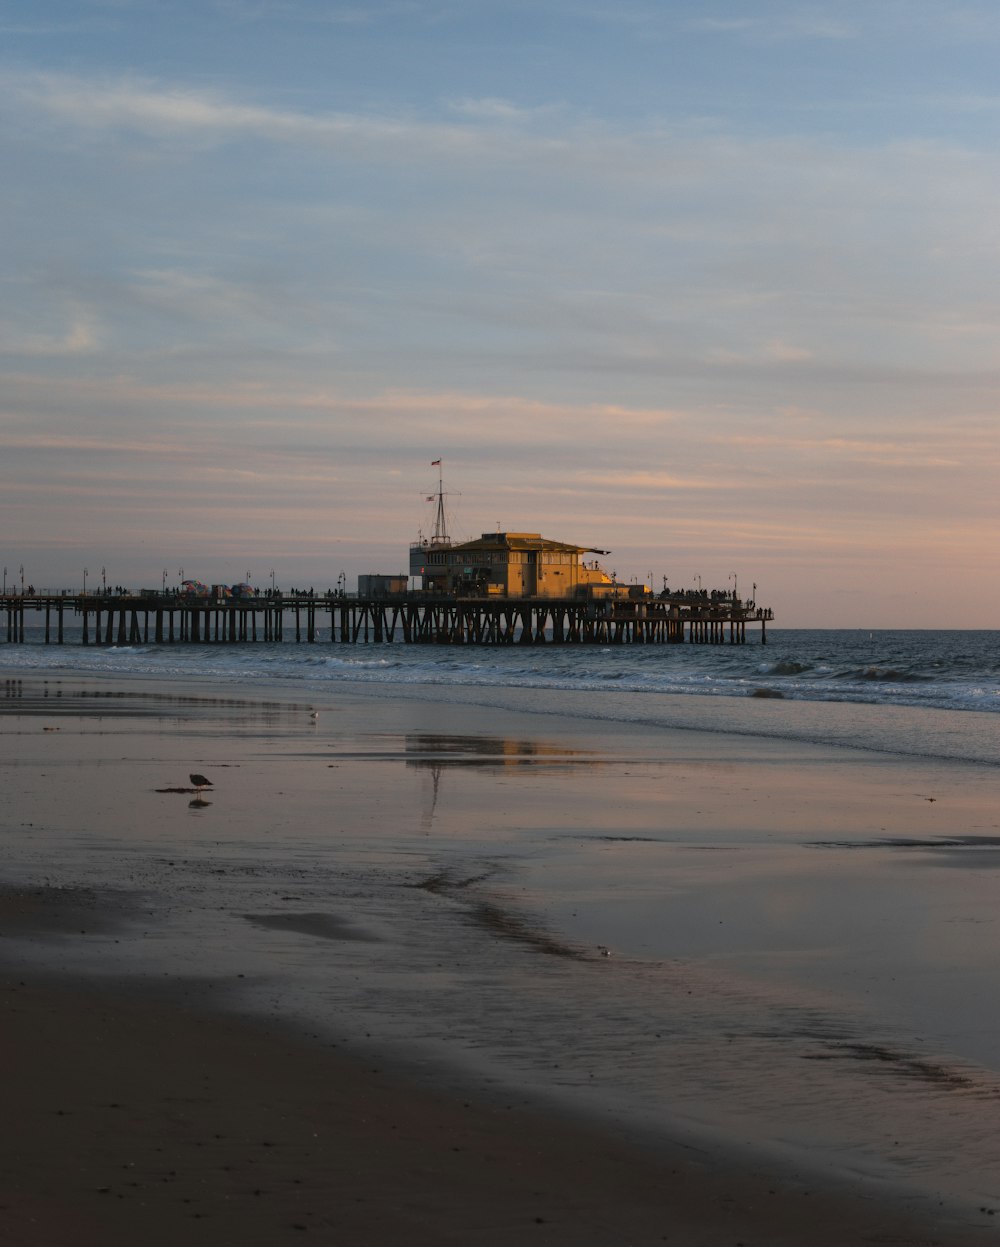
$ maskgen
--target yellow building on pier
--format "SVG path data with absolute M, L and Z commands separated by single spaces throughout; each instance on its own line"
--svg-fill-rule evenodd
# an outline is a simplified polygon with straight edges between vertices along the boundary
M 550 540 L 532 532 L 497 532 L 483 534 L 480 538 L 453 545 L 447 542 L 425 540 L 410 547 L 410 576 L 417 579 L 424 590 L 466 596 L 499 596 L 515 598 L 566 598 L 588 595 L 601 596 L 618 588 L 596 560 L 584 562 L 584 554 L 605 555 L 607 551 Z

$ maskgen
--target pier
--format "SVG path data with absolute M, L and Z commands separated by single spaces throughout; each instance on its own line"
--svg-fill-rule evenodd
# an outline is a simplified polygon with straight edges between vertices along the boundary
M 140 595 L 20 594 L 0 597 L 0 637 L 14 645 L 25 641 L 26 616 L 32 615 L 44 629 L 45 644 L 120 645 L 165 644 L 231 644 L 286 641 L 343 644 L 390 643 L 463 645 L 594 644 L 744 644 L 756 630 L 761 645 L 767 642 L 766 624 L 773 619 L 772 611 L 727 595 L 693 595 L 585 598 L 541 598 L 459 597 L 418 592 L 367 598 L 342 594 L 191 598 L 183 594 L 145 593 Z

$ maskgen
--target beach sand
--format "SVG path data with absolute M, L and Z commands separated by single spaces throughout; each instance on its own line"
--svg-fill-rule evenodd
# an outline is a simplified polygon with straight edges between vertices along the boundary
M 438 1063 L 403 1060 L 409 1018 L 394 1005 L 392 1042 L 366 1038 L 348 1013 L 354 996 L 330 993 L 321 1026 L 295 1010 L 249 1010 L 243 978 L 281 979 L 282 963 L 306 974 L 304 945 L 320 943 L 343 979 L 363 977 L 384 917 L 320 910 L 309 889 L 322 855 L 315 823 L 369 870 L 387 870 L 405 848 L 415 880 L 467 859 L 449 848 L 477 819 L 509 853 L 519 827 L 538 818 L 557 829 L 585 774 L 607 786 L 609 805 L 576 809 L 573 820 L 598 830 L 641 794 L 644 759 L 626 751 L 627 773 L 610 765 L 619 743 L 507 713 L 339 696 L 337 726 L 310 724 L 310 705 L 199 685 L 165 693 L 155 683 L 67 680 L 19 683 L 2 716 L 6 888 L 0 897 L 5 1125 L 0 1148 L 0 1240 L 29 1247 L 114 1247 L 118 1244 L 275 1244 L 290 1241 L 372 1244 L 732 1245 L 971 1244 L 997 1241 L 993 1210 L 946 1202 L 926 1181 L 904 1186 L 800 1163 L 743 1135 L 699 1137 L 662 1115 L 657 1132 L 623 1113 L 588 1113 L 538 1093 L 540 1082 L 490 1079 L 461 1062 L 446 1076 Z M 756 781 L 738 766 L 740 751 L 706 760 L 703 745 L 678 735 L 669 742 L 677 765 L 699 772 L 698 809 L 677 797 L 673 819 L 710 818 L 720 837 L 765 806 L 771 828 L 815 810 L 818 835 L 846 826 L 891 836 L 935 832 L 933 804 L 898 791 L 869 818 L 872 776 L 845 787 L 842 756 L 832 777 L 813 759 L 772 760 Z M 272 910 L 254 892 L 246 940 L 198 939 L 207 911 L 249 905 L 245 890 L 274 883 Z M 526 967 L 561 962 L 512 919 L 496 940 L 515 938 Z M 937 777 L 936 792 L 975 820 L 980 794 Z M 287 866 L 267 877 L 276 838 L 307 868 L 290 884 Z M 188 771 L 206 771 L 217 789 L 201 798 L 185 791 Z M 160 890 L 184 868 L 190 881 L 166 905 Z M 495 997 L 524 1005 L 510 972 Z M 482 786 L 487 738 L 493 743 L 487 804 Z M 449 772 L 440 761 L 449 748 L 467 763 Z M 421 792 L 391 780 L 407 765 Z M 254 950 L 281 957 L 261 970 Z M 196 953 L 177 954 L 193 929 Z M 652 817 L 633 808 L 629 830 Z M 479 740 L 474 759 L 455 742 Z M 279 930 L 297 912 L 298 930 Z
M 724 1155 L 664 1144 L 648 1150 L 601 1130 L 544 1113 L 454 1099 L 394 1078 L 391 1071 L 244 1021 L 221 1018 L 176 998 L 150 999 L 131 991 L 5 977 L 2 981 L 5 1127 L 0 1153 L 0 1233 L 4 1242 L 30 1247 L 115 1247 L 119 1244 L 273 1244 L 295 1241 L 371 1244 L 551 1244 L 608 1247 L 620 1244 L 753 1244 L 970 1243 L 994 1241 L 985 1231 L 946 1229 L 868 1189 L 832 1191 L 772 1169 L 739 1167 Z

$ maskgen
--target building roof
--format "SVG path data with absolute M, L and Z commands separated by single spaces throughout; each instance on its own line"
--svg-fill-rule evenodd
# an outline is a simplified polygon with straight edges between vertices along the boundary
M 538 551 L 581 554 L 586 552 L 607 555 L 609 551 L 591 547 L 584 547 L 574 544 L 559 542 L 544 538 L 539 533 L 523 532 L 495 532 L 482 534 L 480 538 L 458 544 L 451 548 L 457 551 Z

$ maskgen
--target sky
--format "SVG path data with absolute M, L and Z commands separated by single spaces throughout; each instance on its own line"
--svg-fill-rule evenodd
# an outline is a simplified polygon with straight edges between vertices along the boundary
M 993 0 L 354 0 L 0 0 L 0 540 L 6 582 L 79 590 L 84 579 L 149 588 L 181 578 L 325 589 L 363 573 L 405 571 L 409 542 L 431 532 L 440 457 L 454 541 L 504 528 L 612 551 L 602 563 L 621 580 L 751 590 L 784 627 L 997 627 L 1000 367 L 1000 6 Z

